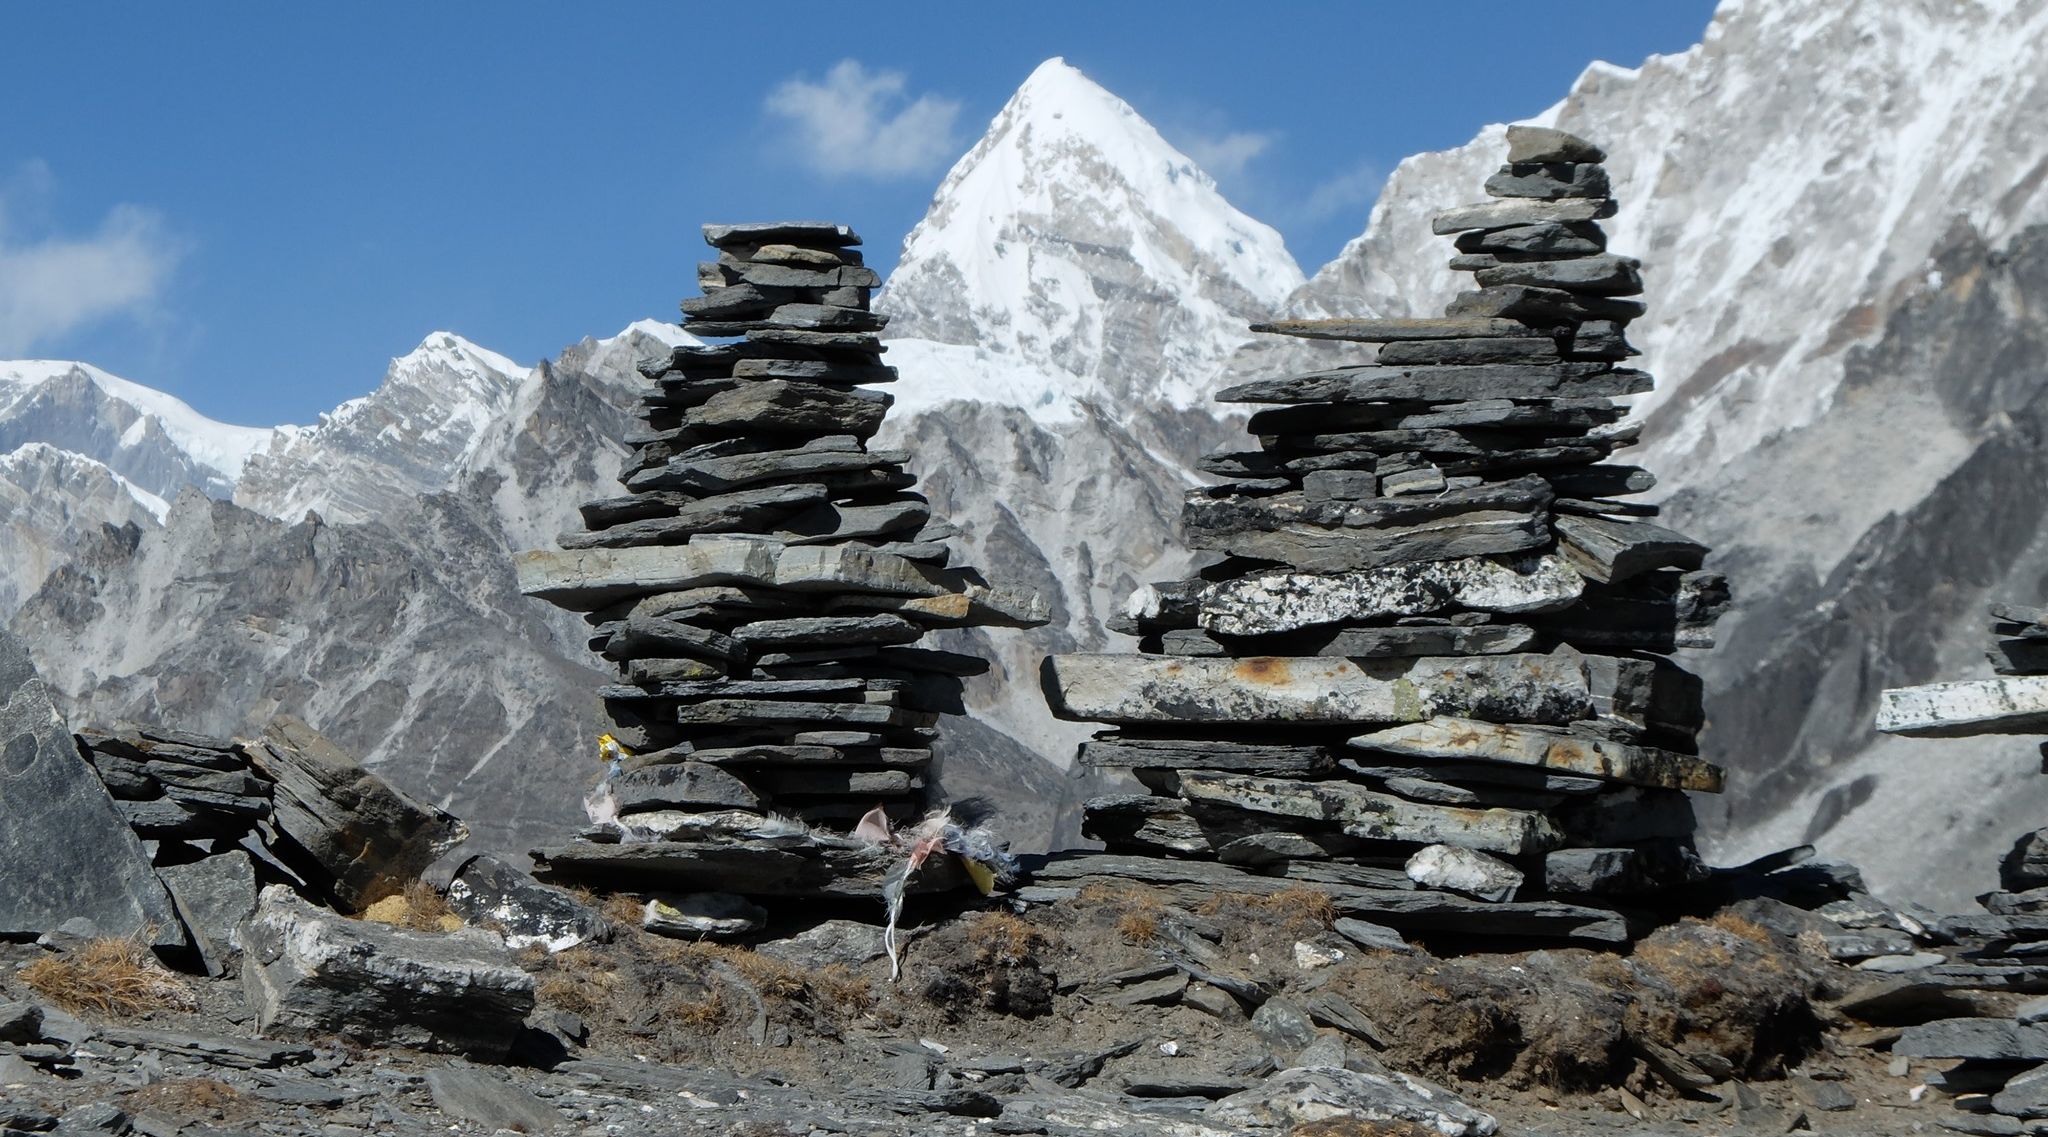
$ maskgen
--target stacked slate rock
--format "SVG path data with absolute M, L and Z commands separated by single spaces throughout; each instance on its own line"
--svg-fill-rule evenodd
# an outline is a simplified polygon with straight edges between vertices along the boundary
M 1892 989 L 1877 992 L 1886 1011 L 1903 1004 L 1918 1011 L 1893 1044 L 1892 1053 L 1908 1059 L 1957 1061 L 1924 1076 L 1928 1084 L 1952 1098 L 1959 1116 L 1941 1122 L 1944 1128 L 1971 1133 L 2037 1133 L 2048 1116 L 2048 997 L 2013 1005 L 2013 993 L 2048 993 L 2048 828 L 2024 834 L 1999 864 L 2000 889 L 1979 897 L 1983 912 L 1947 916 L 1931 923 L 1936 951 L 1922 956 L 1931 963 L 1898 976 Z M 2001 678 L 1945 683 L 1884 691 L 1877 720 L 1880 731 L 1931 737 L 2048 733 L 2048 610 L 1997 603 L 1991 606 L 1993 644 L 1988 654 Z
M 933 519 L 900 450 L 869 449 L 892 398 L 869 388 L 895 379 L 877 335 L 887 320 L 868 309 L 879 276 L 862 264 L 858 236 L 841 224 L 796 222 L 704 227 L 718 258 L 699 265 L 702 296 L 682 302 L 686 331 L 727 342 L 682 348 L 641 368 L 652 383 L 621 479 L 629 493 L 583 505 L 584 530 L 561 537 L 562 552 L 526 553 L 519 565 L 523 589 L 587 616 L 592 648 L 617 665 L 620 682 L 602 691 L 621 751 L 613 774 L 590 803 L 597 826 L 583 842 L 535 853 L 553 875 L 596 884 L 710 888 L 745 894 L 873 894 L 881 880 L 867 846 L 838 837 L 877 807 L 895 821 L 922 815 L 933 802 L 930 772 L 938 712 L 961 710 L 962 677 L 987 670 L 984 659 L 918 645 L 930 631 L 975 625 L 1043 623 L 1043 604 L 986 589 L 972 571 L 949 566 L 951 526 Z
M 1090 802 L 1086 826 L 1115 856 L 1049 865 L 1040 883 L 1133 872 L 1132 855 L 1221 861 L 1220 865 L 1142 868 L 1193 887 L 1271 888 L 1275 877 L 1324 887 L 1346 913 L 1405 927 L 1621 941 L 1630 923 L 1615 911 L 1701 878 L 1687 791 L 1719 791 L 1722 772 L 1697 757 L 1700 685 L 1666 653 L 1711 645 L 1711 624 L 1727 601 L 1725 580 L 1700 570 L 1706 548 L 1645 520 L 1656 508 L 1627 500 L 1654 484 L 1649 472 L 1611 459 L 1637 437 L 1621 399 L 1650 389 L 1650 375 L 1626 367 L 1625 325 L 1643 312 L 1637 262 L 1608 252 L 1598 220 L 1615 212 L 1598 148 L 1557 130 L 1509 128 L 1509 163 L 1485 185 L 1491 201 L 1438 214 L 1435 231 L 1456 236 L 1454 267 L 1477 278 L 1442 319 L 1306 320 L 1254 326 L 1273 333 L 1382 346 L 1354 364 L 1227 388 L 1221 400 L 1260 407 L 1249 422 L 1260 449 L 1210 455 L 1203 468 L 1230 481 L 1189 494 L 1182 521 L 1188 542 L 1221 558 L 1194 578 L 1140 589 L 1116 629 L 1139 636 L 1141 655 L 1064 655 L 1048 661 L 1048 689 L 1060 716 L 1116 724 L 1081 749 L 1086 766 L 1133 771 L 1148 792 Z
M 256 771 L 242 747 L 230 741 L 163 728 L 144 728 L 114 732 L 88 730 L 75 735 L 81 752 L 106 786 L 119 811 L 139 837 L 148 840 L 212 841 L 231 846 L 257 833 L 258 824 L 272 813 L 272 783 Z

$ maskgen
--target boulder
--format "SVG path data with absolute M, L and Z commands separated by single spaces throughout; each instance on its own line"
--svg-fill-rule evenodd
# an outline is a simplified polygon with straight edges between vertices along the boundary
M 425 878 L 443 893 L 451 909 L 469 925 L 493 925 L 504 930 L 507 946 L 516 950 L 538 944 L 553 954 L 589 941 L 608 939 L 614 930 L 609 921 L 567 891 L 535 881 L 529 874 L 491 855 L 465 856 L 459 853 L 444 859 L 426 873 Z
M 443 855 L 467 838 L 467 829 L 452 815 L 395 789 L 302 721 L 285 715 L 273 721 L 250 753 L 255 764 L 275 782 L 272 823 L 278 838 L 271 848 L 348 910 L 358 910 L 403 888 Z
M 148 855 L 73 739 L 22 644 L 0 631 L 0 819 L 0 937 L 32 937 L 77 917 L 88 918 L 106 935 L 146 937 L 156 947 L 183 947 L 184 937 L 170 897 L 149 864 Z
M 336 1034 L 362 1045 L 389 1045 L 494 1058 L 504 1057 L 535 1002 L 533 978 L 519 967 L 500 936 L 474 928 L 451 934 L 409 932 L 379 924 L 352 920 L 306 903 L 282 885 L 264 889 L 256 911 L 238 933 L 245 953 L 242 970 L 244 992 L 258 1031 L 287 1038 Z
M 1496 902 L 1511 900 L 1524 881 L 1524 874 L 1508 863 L 1471 849 L 1442 844 L 1428 845 L 1411 856 L 1405 867 L 1407 877 L 1424 887 L 1459 892 L 1481 900 Z

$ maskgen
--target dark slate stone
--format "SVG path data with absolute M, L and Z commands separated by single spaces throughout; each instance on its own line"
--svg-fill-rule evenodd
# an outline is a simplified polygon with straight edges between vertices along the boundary
M 254 911 L 258 896 L 253 862 L 247 852 L 237 849 L 188 863 L 158 867 L 158 874 L 168 888 L 193 943 L 210 975 L 224 975 L 227 964 L 240 952 L 233 938 L 240 924 Z
M 2048 1026 L 2018 1023 L 2009 1020 L 1967 1018 L 1940 1020 L 1906 1028 L 1893 1045 L 1892 1053 L 1910 1057 L 2048 1061 Z
M 1555 128 L 1526 125 L 1510 125 L 1505 129 L 1510 164 L 1569 162 L 1582 163 L 1597 163 L 1605 160 L 1606 152 L 1583 138 Z
M 1571 363 L 1559 365 L 1374 366 L 1347 367 L 1283 378 L 1256 380 L 1226 388 L 1217 394 L 1218 401 L 1229 403 L 1368 403 L 1400 400 L 1455 402 L 1486 400 L 1567 398 L 1606 398 L 1638 394 L 1650 389 L 1653 381 L 1647 373 L 1592 363 Z M 1568 293 L 1519 287 L 1464 294 L 1468 296 L 1496 295 L 1502 306 L 1514 306 L 1510 301 L 1543 292 L 1560 298 L 1567 307 L 1579 302 Z M 1334 428 L 1339 420 L 1321 419 Z M 1385 418 L 1385 410 L 1375 412 L 1376 417 Z M 1618 301 L 1597 301 L 1602 304 L 1625 303 Z
M 781 380 L 752 381 L 714 395 L 704 403 L 685 412 L 684 421 L 689 426 L 711 430 L 731 430 L 749 433 L 844 433 L 866 438 L 876 432 L 892 400 L 885 394 L 857 389 L 845 389 Z
M 863 244 L 860 237 L 847 225 L 820 221 L 778 221 L 755 223 L 707 224 L 701 227 L 706 244 L 723 249 L 770 244 L 838 248 Z
M 426 877 L 443 892 L 451 909 L 470 925 L 495 925 L 504 929 L 508 946 L 516 950 L 536 943 L 553 953 L 586 942 L 608 939 L 614 930 L 605 918 L 565 890 L 542 884 L 522 870 L 490 854 L 464 857 L 458 853 L 430 868 Z
M 1271 745 L 1195 740 L 1152 740 L 1104 735 L 1081 745 L 1079 762 L 1095 768 L 1190 768 L 1264 774 L 1287 777 L 1313 777 L 1327 773 L 1335 767 L 1331 751 L 1328 747 Z
M 473 1066 L 449 1066 L 427 1072 L 425 1082 L 435 1106 L 449 1117 L 471 1122 L 493 1131 L 507 1130 L 528 1134 L 545 1134 L 561 1126 L 565 1120 L 561 1113 L 525 1089 L 489 1071 Z
M 0 634 L 0 780 L 0 903 L 0 937 L 32 937 L 79 916 L 90 919 L 108 936 L 150 935 L 159 946 L 182 947 L 184 939 L 169 896 L 151 868 L 146 853 L 67 729 L 23 646 L 12 635 Z
M 1477 269 L 1474 280 L 1483 287 L 1522 285 L 1559 289 L 1579 294 L 1606 296 L 1627 296 L 1642 293 L 1643 285 L 1638 262 L 1633 258 L 1606 254 L 1567 260 L 1504 263 Z
M 1595 255 L 1606 251 L 1606 238 L 1599 225 L 1590 221 L 1575 222 L 1544 222 L 1490 230 L 1474 230 L 1461 233 L 1455 242 L 1459 253 L 1492 255 L 1504 261 L 1527 260 L 1546 260 Z
M 1486 180 L 1484 190 L 1489 196 L 1546 200 L 1571 199 L 1604 199 L 1610 195 L 1610 183 L 1604 167 L 1597 163 L 1510 163 Z
M 1647 308 L 1642 302 L 1575 293 L 1558 289 L 1516 284 L 1505 284 L 1459 294 L 1448 307 L 1449 313 L 1459 316 L 1568 321 L 1593 320 L 1626 322 L 1641 317 Z
M 1505 363 L 1558 362 L 1560 357 L 1555 341 L 1547 338 L 1511 337 L 1419 340 L 1387 343 L 1375 359 L 1381 365 L 1464 365 Z
M 1561 553 L 1584 577 L 1603 583 L 1618 583 L 1657 569 L 1693 570 L 1700 568 L 1709 549 L 1671 530 L 1645 522 L 1633 522 L 1577 516 L 1560 516 L 1553 521 Z

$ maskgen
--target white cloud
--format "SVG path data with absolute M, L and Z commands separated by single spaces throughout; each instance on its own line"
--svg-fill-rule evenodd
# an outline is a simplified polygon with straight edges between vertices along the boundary
M 1305 221 L 1320 222 L 1348 212 L 1357 212 L 1361 229 L 1365 220 L 1365 214 L 1385 183 L 1386 174 L 1372 163 L 1363 162 L 1314 185 L 1293 211 Z
M 1220 136 L 1197 136 L 1189 139 L 1182 148 L 1204 170 L 1219 180 L 1234 179 L 1243 173 L 1247 165 L 1270 147 L 1277 137 L 1271 133 L 1249 132 L 1233 132 Z
M 34 161 L 0 184 L 0 356 L 25 355 L 35 346 L 111 315 L 146 316 L 154 307 L 182 250 L 155 212 L 131 205 L 115 205 L 94 232 L 84 235 L 14 233 L 10 218 L 41 213 L 41 202 L 53 189 L 48 166 Z
M 800 76 L 784 82 L 768 95 L 766 108 L 788 120 L 806 162 L 825 174 L 888 177 L 925 173 L 955 157 L 958 146 L 955 129 L 961 102 L 927 94 L 911 99 L 906 92 L 906 74 L 895 71 L 870 71 L 859 62 L 848 58 L 835 65 L 819 83 Z

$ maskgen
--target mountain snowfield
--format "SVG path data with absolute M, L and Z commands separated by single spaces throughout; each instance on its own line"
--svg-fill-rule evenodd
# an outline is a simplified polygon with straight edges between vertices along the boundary
M 1724 859 L 1811 839 L 1900 896 L 1947 903 L 1990 883 L 1996 848 L 2048 806 L 2031 743 L 1877 741 L 1868 727 L 1878 688 L 1977 673 L 1984 598 L 2037 602 L 2048 588 L 2048 319 L 2048 37 L 2048 7 L 2025 0 L 1840 5 L 1819 0 L 1730 1 L 1695 48 L 1630 69 L 1597 62 L 1540 119 L 1602 142 L 1624 208 L 1608 226 L 1614 249 L 1643 259 L 1651 312 L 1630 331 L 1660 387 L 1640 401 L 1648 439 L 1633 459 L 1657 471 L 1674 525 L 1711 541 L 1739 596 L 1717 650 L 1697 658 L 1711 691 L 1709 753 L 1735 770 L 1733 793 L 1706 806 Z M 638 381 L 631 364 L 689 339 L 675 326 L 645 321 L 528 368 L 446 332 L 393 362 L 380 387 L 303 427 L 227 428 L 156 392 L 73 363 L 0 363 L 0 528 L 24 551 L 0 576 L 0 603 L 76 713 L 234 732 L 278 709 L 296 710 L 402 782 L 472 817 L 487 840 L 507 849 L 574 818 L 601 679 L 575 621 L 515 595 L 506 558 L 575 524 L 575 503 L 611 491 Z M 1186 571 L 1174 524 L 1195 457 L 1237 429 L 1205 400 L 1221 382 L 1330 359 L 1331 346 L 1248 335 L 1246 324 L 1273 315 L 1432 315 L 1458 289 L 1428 215 L 1472 198 L 1501 153 L 1498 125 L 1458 149 L 1413 157 L 1395 170 L 1360 236 L 1306 281 L 1276 232 L 1243 214 L 1130 107 L 1060 60 L 1040 65 L 946 177 L 880 297 L 900 378 L 883 442 L 907 447 L 936 511 L 960 525 L 963 559 L 1052 599 L 1054 622 L 1034 632 L 967 633 L 997 669 L 972 685 L 947 784 L 1007 801 L 1021 845 L 1067 842 L 1080 782 L 1058 772 L 1085 730 L 1049 720 L 1035 682 L 1039 655 L 1105 645 L 1104 622 L 1133 586 Z

